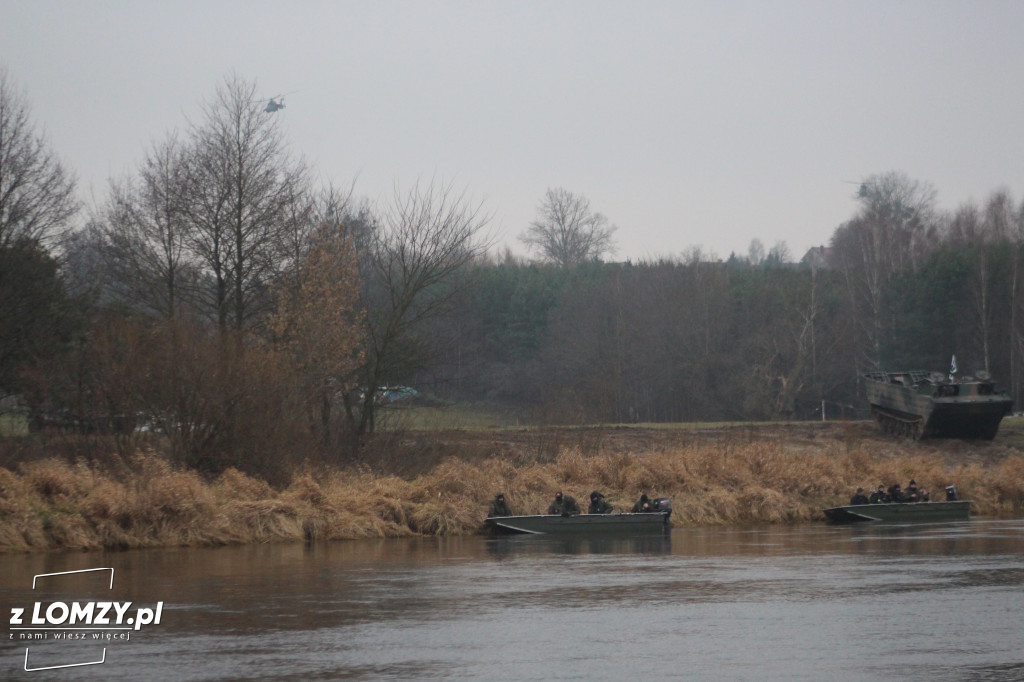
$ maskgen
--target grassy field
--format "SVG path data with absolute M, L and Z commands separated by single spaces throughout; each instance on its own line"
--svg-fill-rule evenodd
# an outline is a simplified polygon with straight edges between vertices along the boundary
M 23 414 L 13 413 L 0 414 L 0 437 L 20 437 L 28 435 L 29 431 L 29 426 L 27 418 Z
M 468 404 L 436 405 L 406 405 L 399 403 L 378 412 L 379 428 L 387 430 L 422 430 L 429 431 L 459 429 L 489 429 L 519 426 L 518 421 L 514 414 L 502 412 L 486 406 Z
M 379 411 L 380 428 L 387 430 L 414 430 L 433 431 L 457 429 L 468 430 L 514 428 L 541 428 L 536 426 L 530 427 L 531 420 L 518 416 L 514 413 L 501 411 L 489 406 L 472 404 L 441 404 L 437 401 L 428 401 L 428 404 L 409 404 L 397 403 Z M 622 428 L 636 428 L 670 430 L 703 430 L 731 426 L 748 426 L 750 422 L 723 422 L 717 423 L 696 422 L 692 423 L 642 423 L 618 426 Z M 593 428 L 593 426 L 582 426 L 574 428 Z
M 897 440 L 881 435 L 869 422 L 596 426 L 571 428 L 495 426 L 488 414 L 436 408 L 410 418 L 403 428 L 392 422 L 387 438 L 374 456 L 348 468 L 310 468 L 296 473 L 289 485 L 279 490 L 232 469 L 213 479 L 172 468 L 156 453 L 140 453 L 114 467 L 45 458 L 0 471 L 0 551 L 149 547 L 416 535 L 452 535 L 478 533 L 494 493 L 504 492 L 516 513 L 542 513 L 557 489 L 585 503 L 591 490 L 601 490 L 618 509 L 627 510 L 641 493 L 672 498 L 674 525 L 820 522 L 822 508 L 846 503 L 855 488 L 908 482 L 912 478 L 935 493 L 954 483 L 979 516 L 1015 516 L 1024 512 L 1024 419 L 1007 419 L 995 441 Z

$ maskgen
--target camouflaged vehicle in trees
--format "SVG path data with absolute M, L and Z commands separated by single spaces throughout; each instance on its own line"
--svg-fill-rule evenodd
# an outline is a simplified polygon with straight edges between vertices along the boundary
M 1012 411 L 1012 399 L 1001 392 L 986 371 L 956 379 L 954 370 L 947 376 L 939 372 L 917 371 L 891 372 L 872 372 L 864 375 L 867 396 L 874 417 L 884 432 L 914 439 L 932 437 L 973 439 L 977 438 L 991 440 L 996 436 L 1001 419 Z

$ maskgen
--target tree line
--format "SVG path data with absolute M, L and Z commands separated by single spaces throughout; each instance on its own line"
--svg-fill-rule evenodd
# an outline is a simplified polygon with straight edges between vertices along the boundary
M 861 385 L 862 373 L 878 370 L 947 370 L 955 353 L 962 374 L 986 371 L 1019 403 L 1024 382 L 1024 332 L 1022 262 L 1024 255 L 1024 204 L 1016 204 L 1006 190 L 994 191 L 982 205 L 967 203 L 948 213 L 937 210 L 932 186 L 895 171 L 867 177 L 857 192 L 855 215 L 835 229 L 828 246 L 814 249 L 795 263 L 782 243 L 767 253 L 755 242 L 749 255 L 720 260 L 695 250 L 681 258 L 629 263 L 590 261 L 569 266 L 509 260 L 476 264 L 474 295 L 460 305 L 448 327 L 461 330 L 458 342 L 422 382 L 434 381 L 462 399 L 494 399 L 522 411 L 523 417 L 573 423 L 806 419 L 868 416 Z
M 112 180 L 105 201 L 84 213 L 76 200 L 74 180 L 32 125 L 26 98 L 0 70 L 0 406 L 26 412 L 41 433 L 105 434 L 130 450 L 141 432 L 158 435 L 172 460 L 209 472 L 233 467 L 283 481 L 299 460 L 352 461 L 373 439 L 388 387 L 410 386 L 441 401 L 480 403 L 536 423 L 807 419 L 858 413 L 860 373 L 877 368 L 943 368 L 955 352 L 963 367 L 989 371 L 1019 399 L 1024 371 L 1024 315 L 1020 314 L 1024 209 L 999 190 L 982 206 L 967 204 L 948 215 L 937 210 L 932 187 L 895 172 L 866 177 L 856 196 L 857 210 L 824 247 L 795 263 L 782 243 L 767 253 L 756 239 L 747 255 L 720 260 L 694 250 L 680 257 L 631 263 L 608 261 L 616 228 L 581 195 L 553 187 L 540 201 L 537 218 L 520 237 L 538 260 L 490 253 L 483 209 L 449 184 L 418 184 L 377 205 L 356 199 L 352 190 L 316 186 L 312 169 L 291 153 L 275 117 L 256 104 L 256 85 L 237 76 L 226 77 L 202 107 L 199 120 L 151 145 L 133 174 Z
M 200 470 L 216 471 L 232 466 L 273 479 L 285 479 L 299 459 L 335 461 L 353 458 L 375 429 L 381 387 L 424 367 L 433 351 L 417 332 L 428 320 L 444 314 L 467 284 L 464 268 L 486 251 L 482 210 L 449 184 L 418 184 L 378 207 L 354 200 L 351 192 L 313 185 L 311 168 L 291 154 L 275 118 L 256 105 L 256 83 L 228 76 L 203 106 L 201 120 L 151 146 L 131 177 L 112 180 L 106 201 L 91 210 L 82 228 L 68 229 L 77 211 L 73 179 L 52 155 L 34 152 L 47 147 L 30 122 L 26 99 L 2 73 L 0 100 L 26 123 L 18 129 L 0 128 L 4 156 L 0 169 L 0 301 L 4 317 L 0 384 L 7 406 L 17 402 L 30 413 L 33 427 L 44 432 L 111 435 L 131 447 L 138 432 L 159 434 L 173 460 Z

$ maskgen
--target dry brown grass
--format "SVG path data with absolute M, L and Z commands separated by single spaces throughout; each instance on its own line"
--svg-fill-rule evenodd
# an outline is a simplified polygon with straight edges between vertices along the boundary
M 814 438 L 759 437 L 748 429 L 729 439 L 728 434 L 643 442 L 643 449 L 633 450 L 609 439 L 585 443 L 566 438 L 557 454 L 543 458 L 524 456 L 502 444 L 501 453 L 483 454 L 478 441 L 472 448 L 473 456 L 459 456 L 457 448 L 415 478 L 408 479 L 360 467 L 296 472 L 289 486 L 277 491 L 265 482 L 230 468 L 212 481 L 175 468 L 156 454 L 141 455 L 114 473 L 96 464 L 47 459 L 25 463 L 15 470 L 0 468 L 0 548 L 7 551 L 64 548 L 117 548 L 431 535 L 476 534 L 494 493 L 502 490 L 517 513 L 543 513 L 557 489 L 587 505 L 590 490 L 601 490 L 618 510 L 628 510 L 641 492 L 673 499 L 675 525 L 802 522 L 821 518 L 820 508 L 845 503 L 855 488 L 917 480 L 939 498 L 945 485 L 955 483 L 964 498 L 972 498 L 976 515 L 1009 516 L 1024 513 L 1024 455 L 1017 447 L 989 445 L 967 451 L 958 444 L 898 442 L 841 431 Z

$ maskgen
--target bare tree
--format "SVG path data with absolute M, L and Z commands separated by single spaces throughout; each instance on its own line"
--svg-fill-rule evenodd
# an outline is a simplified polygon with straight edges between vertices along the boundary
M 232 75 L 219 86 L 213 99 L 205 105 L 203 123 L 192 128 L 188 183 L 184 208 L 190 224 L 190 246 L 212 280 L 209 303 L 222 330 L 232 327 L 237 331 L 246 328 L 269 301 L 267 294 L 268 281 L 275 269 L 275 258 L 279 256 L 281 242 L 292 221 L 305 219 L 307 215 L 302 205 L 307 201 L 308 173 L 305 163 L 290 158 L 275 118 L 268 116 L 257 103 L 255 84 Z
M 821 398 L 818 376 L 818 357 L 832 355 L 842 335 L 842 320 L 831 320 L 831 324 L 823 324 L 827 294 L 821 281 L 823 274 L 814 268 L 806 270 L 780 270 L 767 274 L 757 288 L 777 305 L 750 335 L 752 343 L 745 355 L 749 355 L 755 386 L 763 391 L 757 396 L 764 399 L 764 407 L 770 406 L 770 415 L 775 418 L 793 418 L 798 401 L 808 390 Z
M 907 269 L 916 269 L 926 256 L 929 245 L 933 241 L 936 218 L 935 204 L 936 192 L 930 183 L 913 180 L 898 171 L 868 177 L 860 186 L 857 197 L 861 205 L 857 218 L 864 227 L 860 242 L 864 260 L 877 270 L 881 279 L 889 279 L 892 275 Z
M 777 240 L 766 256 L 766 262 L 772 265 L 777 266 L 790 262 L 792 259 L 792 255 L 787 244 L 784 240 Z
M 612 237 L 617 228 L 602 214 L 592 211 L 588 199 L 561 188 L 548 189 L 538 208 L 538 217 L 519 238 L 529 249 L 539 252 L 545 260 L 561 265 L 569 265 L 599 259 L 605 254 L 615 252 Z
M 308 197 L 297 197 L 291 205 L 291 214 L 286 221 L 278 242 L 278 252 L 275 265 L 280 276 L 296 276 L 302 272 L 301 264 L 322 240 L 324 228 L 329 225 L 338 226 L 345 225 L 345 220 L 352 197 L 352 189 L 343 192 L 331 185 L 314 196 L 311 192 Z M 290 286 L 294 287 L 298 284 L 293 282 Z M 347 234 L 347 240 L 352 237 Z
M 316 414 L 321 441 L 326 449 L 332 442 L 332 408 L 334 395 L 347 394 L 354 389 L 354 373 L 362 361 L 360 338 L 362 315 L 359 309 L 359 277 L 353 244 L 341 223 L 323 223 L 314 237 L 311 248 L 297 263 L 295 277 L 290 286 L 282 288 L 271 326 L 278 340 L 287 350 L 298 371 L 310 413 Z
M 756 266 L 762 263 L 765 258 L 765 248 L 762 241 L 755 237 L 750 243 L 748 250 L 748 261 L 751 265 Z
M 1012 252 L 1010 241 L 1013 230 L 1015 207 L 1008 191 L 1002 190 L 991 195 L 982 213 L 971 203 L 959 209 L 953 221 L 954 230 L 961 222 L 969 229 L 963 230 L 966 246 L 972 257 L 972 267 L 968 278 L 972 308 L 976 318 L 976 333 L 982 356 L 982 370 L 991 371 L 995 328 L 1005 312 L 1004 288 L 999 265 L 999 252 Z M 1008 283 L 1011 295 L 1010 317 L 1012 320 L 1012 283 Z
M 935 236 L 937 221 L 934 207 L 935 192 L 930 184 L 912 180 L 902 173 L 890 172 L 868 178 L 861 184 L 857 197 L 861 207 L 856 217 L 838 228 L 832 238 L 833 258 L 845 276 L 850 300 L 864 336 L 865 360 L 869 366 L 878 368 L 883 360 L 882 346 L 889 326 L 888 303 L 885 298 L 887 287 L 896 275 L 904 271 L 914 271 L 923 260 Z
M 187 154 L 176 135 L 171 134 L 163 143 L 154 145 L 141 165 L 137 181 L 112 182 L 110 194 L 104 218 L 98 222 L 105 237 L 105 260 L 125 299 L 133 305 L 141 305 L 163 318 L 171 318 L 177 314 L 188 293 L 195 288 L 193 262 L 186 247 L 190 229 L 183 208 L 187 174 Z
M 994 236 L 989 230 L 978 206 L 972 201 L 959 206 L 948 218 L 947 237 L 960 253 L 969 257 L 965 262 L 966 285 L 964 289 L 972 319 L 978 325 L 974 327 L 982 359 L 982 369 L 990 371 L 990 332 L 992 324 L 992 259 L 989 246 Z
M 42 135 L 37 133 L 30 117 L 30 110 L 25 96 L 17 91 L 5 68 L 0 67 L 0 248 L 7 248 L 17 240 L 24 238 L 44 244 L 61 233 L 78 210 L 79 204 L 75 197 L 75 178 L 67 172 L 53 153 Z
M 487 222 L 479 205 L 469 205 L 464 194 L 455 193 L 450 185 L 432 183 L 425 187 L 416 186 L 404 197 L 396 190 L 393 202 L 385 210 L 376 229 L 372 232 L 364 266 L 368 270 L 364 273 L 363 306 L 365 310 L 365 359 L 359 374 L 362 390 L 346 398 L 346 410 L 353 432 L 358 435 L 374 430 L 377 390 L 388 383 L 409 377 L 424 364 L 431 354 L 428 341 L 415 335 L 416 329 L 442 314 L 467 282 L 461 276 L 463 269 L 486 251 L 487 245 L 480 234 Z

